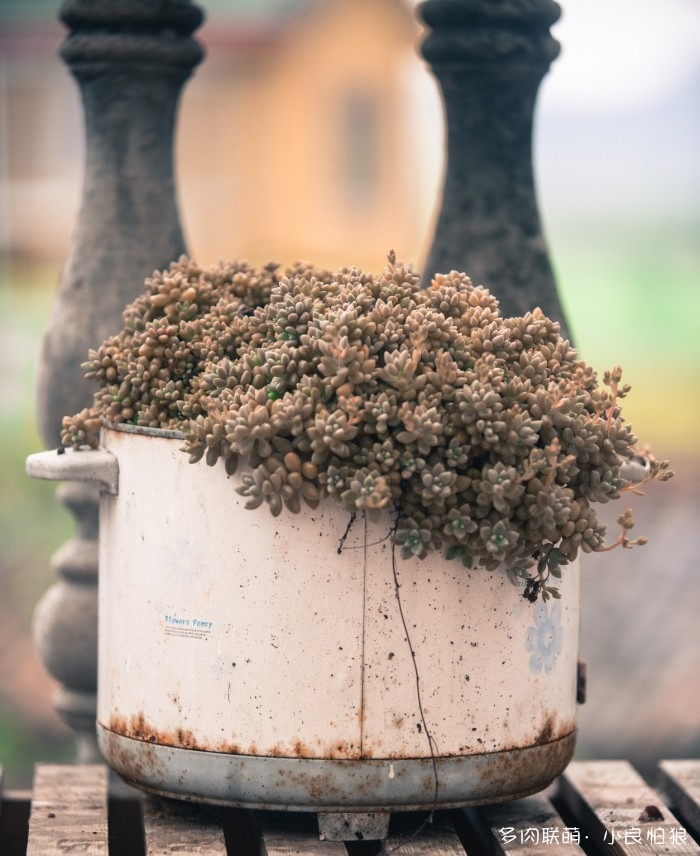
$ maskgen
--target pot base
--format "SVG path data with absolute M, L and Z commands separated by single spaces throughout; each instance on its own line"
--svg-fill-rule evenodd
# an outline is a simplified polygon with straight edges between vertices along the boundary
M 229 754 L 188 749 L 148 742 L 114 733 L 98 723 L 97 731 L 99 747 L 110 766 L 128 783 L 146 791 L 175 799 L 246 808 L 332 813 L 363 813 L 444 809 L 500 802 L 524 797 L 547 787 L 564 769 L 573 755 L 576 730 L 557 740 L 523 748 L 473 755 L 429 758 L 355 760 L 311 759 Z

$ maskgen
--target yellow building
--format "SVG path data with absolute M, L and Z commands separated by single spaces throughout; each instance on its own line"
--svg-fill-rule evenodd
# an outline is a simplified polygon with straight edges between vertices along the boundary
M 208 55 L 184 90 L 177 132 L 177 162 L 181 215 L 192 254 L 203 264 L 230 257 L 289 262 L 301 257 L 325 265 L 354 264 L 376 269 L 392 247 L 403 260 L 417 262 L 424 252 L 436 195 L 435 148 L 441 129 L 433 114 L 423 114 L 421 92 L 431 82 L 417 51 L 421 30 L 411 5 L 401 0 L 212 0 L 200 3 L 208 19 L 197 34 Z M 11 0 L 1 15 L 3 45 L 8 48 L 0 77 L 0 99 L 8 127 L 7 154 L 2 163 L 0 204 L 9 219 L 0 232 L 5 251 L 58 260 L 66 255 L 79 202 L 83 147 L 77 90 L 55 54 L 62 32 L 55 20 L 58 4 L 43 0 L 27 5 Z

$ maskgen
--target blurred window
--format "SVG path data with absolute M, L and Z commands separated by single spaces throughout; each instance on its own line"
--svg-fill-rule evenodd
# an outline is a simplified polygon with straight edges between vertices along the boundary
M 376 198 L 380 173 L 379 128 L 380 121 L 378 100 L 369 92 L 350 92 L 341 99 L 341 143 L 340 160 L 342 192 L 348 204 L 354 205 L 371 203 Z

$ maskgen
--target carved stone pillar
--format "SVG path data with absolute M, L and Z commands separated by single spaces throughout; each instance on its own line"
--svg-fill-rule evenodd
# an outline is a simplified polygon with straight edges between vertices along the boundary
M 553 319 L 564 321 L 540 223 L 534 188 L 531 150 L 533 114 L 538 86 L 560 48 L 548 31 L 561 12 L 553 0 L 428 0 L 421 6 L 421 15 L 431 30 L 421 49 L 442 88 L 446 123 L 447 159 L 442 202 L 432 247 L 425 268 L 426 283 L 437 271 L 462 270 L 494 292 L 505 315 L 521 314 L 538 306 Z
M 59 15 L 70 31 L 60 53 L 79 85 L 84 108 L 86 135 L 86 165 L 82 205 L 74 238 L 43 344 L 38 387 L 38 410 L 41 433 L 48 446 L 58 446 L 62 417 L 91 404 L 93 392 L 80 367 L 90 349 L 121 327 L 123 307 L 142 290 L 145 277 L 186 251 L 176 201 L 172 151 L 176 110 L 181 87 L 203 55 L 191 34 L 203 20 L 201 10 L 188 0 L 65 0 Z M 60 579 L 41 600 L 35 615 L 35 640 L 47 669 L 62 685 L 56 700 L 57 710 L 76 733 L 79 761 L 97 760 L 98 754 L 94 733 L 96 677 L 97 599 L 97 491 L 92 485 L 72 484 L 61 488 L 58 495 L 76 517 L 78 534 L 54 555 L 53 565 Z

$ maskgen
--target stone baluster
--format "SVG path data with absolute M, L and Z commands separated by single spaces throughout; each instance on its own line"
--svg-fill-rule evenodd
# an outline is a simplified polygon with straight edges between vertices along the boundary
M 436 271 L 465 270 L 476 283 L 483 283 L 499 298 L 503 315 L 519 315 L 538 306 L 551 318 L 564 322 L 538 214 L 532 167 L 532 133 L 533 115 L 538 86 L 560 48 L 548 31 L 561 12 L 553 0 L 426 0 L 419 13 L 431 30 L 421 48 L 441 87 L 445 111 L 447 158 L 442 201 L 433 242 L 425 268 L 426 284 Z
M 84 108 L 86 135 L 86 162 L 82 204 L 74 237 L 44 340 L 39 372 L 38 407 L 40 429 L 47 446 L 58 445 L 62 418 L 90 404 L 94 390 L 84 379 L 80 366 L 90 349 L 121 327 L 123 307 L 142 290 L 145 277 L 186 251 L 177 208 L 173 167 L 173 139 L 177 104 L 182 86 L 203 55 L 192 34 L 202 21 L 202 11 L 189 0 L 65 0 L 59 15 L 69 29 L 60 54 L 78 83 Z M 97 580 L 98 492 L 94 486 L 76 483 L 60 487 L 59 497 L 77 519 L 77 535 L 55 554 L 52 564 L 59 578 L 37 606 L 34 625 L 37 648 L 47 669 L 62 685 L 56 697 L 56 709 L 76 734 L 78 761 L 98 759 L 95 735 L 97 616 Z

